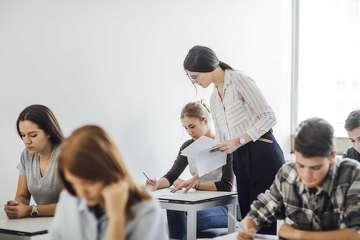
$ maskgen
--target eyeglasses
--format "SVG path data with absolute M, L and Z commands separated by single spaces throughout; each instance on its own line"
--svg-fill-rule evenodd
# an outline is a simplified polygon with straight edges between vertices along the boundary
M 198 78 L 199 73 L 194 73 L 189 71 L 185 71 L 185 72 L 187 76 L 190 80 L 192 83 L 196 83 L 196 79 Z

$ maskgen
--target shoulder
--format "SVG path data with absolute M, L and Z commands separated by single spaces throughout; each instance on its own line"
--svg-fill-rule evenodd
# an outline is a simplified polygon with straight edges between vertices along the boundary
M 298 175 L 296 171 L 295 164 L 296 164 L 295 161 L 289 161 L 282 165 L 282 166 L 279 170 L 276 176 L 280 181 L 281 182 L 294 183 L 297 181 Z
M 146 219 L 150 220 L 155 218 L 160 215 L 161 215 L 161 209 L 158 202 L 151 198 L 151 199 L 144 201 L 138 203 L 133 206 L 132 207 L 131 209 L 135 216 L 136 217 L 132 220 L 133 222 L 142 221 Z
M 225 73 L 225 79 L 232 83 L 236 85 L 241 84 L 243 84 L 249 82 L 253 82 L 255 81 L 248 76 L 240 71 L 236 70 L 226 70 Z
M 355 160 L 347 158 L 341 158 L 337 157 L 334 161 L 334 163 L 333 163 L 335 167 L 336 175 L 340 182 L 344 181 L 345 182 L 353 180 L 360 180 L 360 163 Z
M 60 145 L 57 145 L 53 146 L 52 154 L 53 158 L 57 160 L 59 158 L 60 152 Z
M 180 148 L 180 151 L 184 149 L 193 143 L 195 141 L 192 139 L 188 139 L 190 140 L 185 141 Z
M 36 154 L 31 153 L 26 149 L 24 149 L 21 154 L 21 158 L 20 159 L 22 164 L 27 165 L 29 165 L 30 164 L 32 159 L 34 159 L 35 155 Z
M 348 149 L 347 150 L 345 154 L 344 153 L 344 158 L 349 158 L 354 159 L 359 161 L 360 159 L 360 153 L 359 153 L 352 147 Z
M 78 205 L 79 199 L 77 197 L 73 196 L 66 190 L 62 190 L 60 194 L 59 201 L 58 203 L 62 205 L 69 205 L 67 206 L 74 205 L 74 206 Z

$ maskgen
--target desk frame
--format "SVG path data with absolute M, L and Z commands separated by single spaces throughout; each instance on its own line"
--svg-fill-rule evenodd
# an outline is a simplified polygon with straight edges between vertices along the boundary
M 236 207 L 238 202 L 236 193 L 235 195 L 228 195 L 219 197 L 212 199 L 197 202 L 175 201 L 170 201 L 166 200 L 158 199 L 162 208 L 168 210 L 183 211 L 187 213 L 187 240 L 197 240 L 197 233 L 196 229 L 197 223 L 197 211 L 215 207 L 220 206 L 226 206 L 229 212 L 236 218 Z M 228 213 L 228 233 L 231 233 L 235 231 L 235 226 L 236 222 Z

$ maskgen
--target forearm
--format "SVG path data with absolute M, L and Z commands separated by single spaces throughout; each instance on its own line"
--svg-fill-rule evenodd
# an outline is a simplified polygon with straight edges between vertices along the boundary
M 195 189 L 199 190 L 210 191 L 217 191 L 217 189 L 215 184 L 212 180 L 211 182 L 204 182 L 200 183 L 200 181 L 195 187 Z
M 109 223 L 107 231 L 107 240 L 125 240 L 125 220 L 124 216 L 118 216 L 117 218 L 109 219 Z
M 360 235 L 355 230 L 351 229 L 340 229 L 342 230 L 329 231 L 317 232 L 309 231 L 295 230 L 294 235 L 295 236 L 283 236 L 287 238 L 285 239 L 294 240 L 358 240 L 360 239 Z
M 30 197 L 29 197 L 22 195 L 17 195 L 15 198 L 15 200 L 26 205 L 29 205 L 30 201 Z
M 157 189 L 159 189 L 166 188 L 170 186 L 170 184 L 168 180 L 166 178 L 162 177 L 163 178 L 160 178 L 158 182 L 158 186 Z
M 38 216 L 42 216 L 47 217 L 54 216 L 56 207 L 57 204 L 48 204 L 44 205 L 37 205 L 38 211 L 39 211 Z
M 273 127 L 274 127 L 276 123 L 276 119 L 274 113 L 272 112 L 266 112 L 262 113 L 258 116 L 259 120 L 249 129 L 247 131 L 247 135 L 249 135 L 254 142 L 267 132 Z

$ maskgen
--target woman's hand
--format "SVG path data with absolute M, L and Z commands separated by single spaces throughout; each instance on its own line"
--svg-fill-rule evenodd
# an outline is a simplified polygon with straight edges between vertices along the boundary
M 173 187 L 176 187 L 183 183 L 185 181 L 182 179 L 178 179 L 173 182 Z
M 32 207 L 23 203 L 19 202 L 12 202 L 14 203 L 5 205 L 4 209 L 8 217 L 9 218 L 11 219 L 22 218 L 30 216 L 32 208 Z
M 225 154 L 230 154 L 234 152 L 236 150 L 241 146 L 240 142 L 238 138 L 234 139 L 232 139 L 230 140 L 224 141 L 221 143 L 213 147 L 213 149 L 220 149 L 218 150 L 227 153 Z
M 146 181 L 145 187 L 151 190 L 152 191 L 154 191 L 158 189 L 159 185 L 159 181 L 158 181 L 155 179 L 150 179 Z
M 121 180 L 118 182 L 114 183 L 107 186 L 103 189 L 102 194 L 104 198 L 105 204 L 105 211 L 107 216 L 111 219 L 125 216 L 125 210 L 129 195 L 129 186 L 126 180 Z
M 179 184 L 176 187 L 174 183 L 174 187 L 171 191 L 171 192 L 175 192 L 182 189 L 183 188 L 185 188 L 185 191 L 183 192 L 188 192 L 191 188 L 195 188 L 196 186 L 199 182 L 199 177 L 196 175 L 191 178 L 187 180 L 183 181 Z

